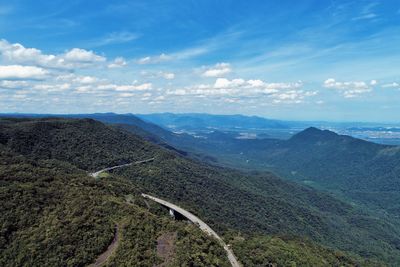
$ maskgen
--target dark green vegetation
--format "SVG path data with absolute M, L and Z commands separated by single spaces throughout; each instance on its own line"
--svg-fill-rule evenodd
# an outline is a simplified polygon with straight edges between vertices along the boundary
M 366 208 L 396 217 L 400 217 L 400 147 L 377 144 L 347 136 L 339 135 L 329 131 L 323 131 L 312 127 L 295 135 L 288 140 L 264 139 L 245 140 L 236 138 L 229 134 L 216 132 L 209 135 L 207 139 L 187 141 L 188 137 L 183 137 L 181 142 L 177 138 L 166 141 L 182 149 L 189 149 L 194 153 L 202 153 L 218 159 L 218 164 L 253 170 L 271 170 L 289 179 L 329 191 L 347 199 L 362 205 Z
M 122 228 L 122 240 L 108 266 L 153 266 L 161 261 L 156 255 L 156 238 L 166 231 L 174 231 L 178 233 L 177 242 L 198 244 L 196 247 L 187 248 L 177 245 L 175 260 L 186 266 L 196 263 L 200 266 L 229 266 L 223 250 L 216 241 L 210 239 L 194 227 L 182 222 L 175 222 L 161 214 L 149 211 L 139 195 L 140 190 L 128 182 L 115 177 L 105 180 L 94 180 L 83 171 L 66 163 L 55 160 L 32 160 L 5 150 L 1 146 L 0 159 L 0 208 L 1 212 L 0 259 L 0 266 L 85 266 L 93 262 L 107 247 L 113 238 L 115 225 L 119 224 Z M 135 204 L 127 204 L 124 197 L 129 193 Z
M 51 266 L 82 266 L 92 262 L 111 242 L 116 223 L 121 226 L 122 242 L 109 264 L 114 266 L 135 265 L 151 266 L 160 260 L 156 257 L 156 238 L 165 232 L 177 232 L 175 265 L 187 266 L 192 263 L 196 266 L 226 266 L 227 262 L 220 247 L 194 228 L 179 222 L 173 222 L 162 214 L 161 209 L 153 206 L 149 209 L 138 194 L 142 192 L 149 193 L 176 203 L 198 215 L 218 231 L 228 236 L 232 233 L 253 234 L 260 238 L 265 234 L 290 236 L 276 247 L 275 258 L 264 257 L 263 266 L 272 261 L 282 263 L 285 253 L 295 254 L 302 250 L 300 242 L 290 241 L 305 236 L 310 239 L 307 260 L 310 264 L 318 261 L 322 250 L 326 254 L 326 258 L 337 259 L 340 263 L 357 262 L 347 256 L 337 257 L 334 251 L 322 248 L 314 242 L 369 258 L 375 258 L 392 264 L 400 260 L 398 226 L 360 212 L 349 205 L 325 194 L 292 183 L 284 182 L 270 173 L 247 174 L 222 168 L 213 167 L 190 160 L 177 153 L 146 142 L 139 137 L 92 120 L 42 119 L 2 119 L 0 123 L 0 178 L 1 218 L 0 265 Z M 153 162 L 117 170 L 107 178 L 95 180 L 84 172 L 123 163 L 149 158 L 156 157 Z M 247 263 L 252 261 L 254 246 L 240 249 L 240 259 Z M 270 253 L 266 246 L 260 246 L 257 250 L 266 255 Z M 131 195 L 130 204 L 126 203 L 126 195 Z M 306 259 L 292 258 L 300 264 Z M 244 246 L 235 243 L 234 248 Z
M 361 263 L 351 258 L 339 251 L 333 251 L 316 245 L 308 240 L 301 239 L 290 239 L 282 237 L 259 236 L 243 238 L 241 236 L 232 238 L 231 243 L 238 256 L 243 259 L 243 265 L 248 267 L 265 266 L 277 266 L 344 266 L 356 266 Z M 381 266 L 380 263 L 373 261 L 369 261 L 365 262 L 362 262 L 362 266 Z M 251 257 L 247 257 L 247 255 L 252 255 Z
M 343 198 L 359 204 L 368 209 L 396 217 L 400 217 L 400 147 L 377 144 L 354 138 L 312 128 L 307 129 L 297 134 L 288 140 L 268 139 L 238 139 L 238 132 L 220 131 L 201 133 L 202 138 L 196 138 L 188 134 L 175 134 L 150 123 L 145 123 L 131 115 L 101 114 L 93 114 L 97 119 L 111 123 L 120 123 L 119 127 L 131 132 L 138 134 L 147 139 L 158 144 L 170 145 L 188 153 L 191 157 L 215 164 L 249 170 L 272 171 L 292 180 L 321 189 L 328 190 Z M 175 125 L 179 128 L 191 129 L 187 124 L 191 122 L 199 129 L 212 126 L 225 127 L 231 129 L 236 125 L 243 128 L 261 127 L 274 127 L 271 123 L 276 122 L 255 117 L 251 120 L 247 117 L 237 116 L 214 116 L 203 114 L 176 115 L 172 114 L 150 114 L 141 117 L 165 125 Z M 277 124 L 276 127 L 286 127 L 283 125 Z M 137 129 L 146 129 L 141 131 Z
M 316 128 L 309 128 L 295 135 L 288 140 L 283 140 L 267 138 L 261 139 L 238 139 L 238 132 L 218 131 L 200 134 L 204 138 L 196 138 L 187 134 L 174 134 L 151 124 L 147 128 L 149 140 L 155 140 L 159 143 L 162 141 L 184 151 L 188 151 L 191 156 L 212 162 L 220 165 L 249 170 L 272 171 L 292 180 L 321 189 L 328 190 L 341 197 L 361 205 L 366 208 L 396 217 L 400 217 L 400 147 L 377 144 L 348 136 L 339 135 L 327 130 L 323 131 Z M 143 118 L 165 125 L 177 125 L 186 129 L 185 124 L 196 118 L 195 114 L 188 116 L 168 114 L 143 115 Z M 220 120 L 226 120 L 222 125 L 233 128 L 232 123 L 241 123 L 240 117 L 211 116 L 215 121 L 215 127 Z M 258 123 L 250 121 L 246 129 L 268 125 L 268 120 L 262 120 Z M 206 117 L 200 114 L 199 119 L 204 125 Z M 120 126 L 135 133 L 135 129 L 128 126 Z M 124 120 L 126 124 L 137 125 L 134 121 Z M 205 125 L 212 125 L 212 120 Z M 202 129 L 199 123 L 197 129 Z M 153 136 L 159 136 L 158 140 Z
M 101 123 L 90 119 L 82 120 L 75 119 L 73 120 L 41 119 L 33 120 L 21 119 L 1 120 L 0 129 L 0 144 L 7 144 L 7 147 L 18 153 L 25 155 L 33 159 L 56 159 L 68 162 L 84 170 L 95 170 L 110 166 L 117 165 L 151 157 L 152 153 L 150 146 L 141 139 L 131 134 L 124 133 L 111 127 L 106 127 Z

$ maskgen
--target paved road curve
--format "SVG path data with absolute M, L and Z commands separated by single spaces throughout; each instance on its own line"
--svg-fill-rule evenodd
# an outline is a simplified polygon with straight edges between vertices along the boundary
M 111 167 L 106 168 L 93 173 L 90 173 L 90 177 L 91 176 L 95 178 L 98 178 L 99 175 L 104 172 L 112 170 L 119 168 L 120 168 L 132 165 L 144 163 L 153 161 L 154 159 L 155 158 L 151 158 L 149 159 L 143 160 L 130 163 L 119 165 Z
M 166 201 L 146 194 L 141 194 L 145 198 L 150 199 L 171 209 L 175 211 L 176 211 L 184 216 L 189 220 L 195 224 L 197 224 L 201 230 L 212 236 L 218 240 L 223 246 L 223 247 L 227 253 L 229 261 L 233 267 L 239 267 L 241 266 L 238 261 L 232 250 L 215 231 L 214 231 L 204 222 L 196 216 L 189 212 L 171 203 Z

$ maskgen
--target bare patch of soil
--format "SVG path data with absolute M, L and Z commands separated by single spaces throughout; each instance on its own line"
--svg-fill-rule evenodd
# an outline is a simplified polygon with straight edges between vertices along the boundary
M 157 240 L 157 256 L 163 260 L 163 262 L 155 266 L 158 267 L 165 267 L 170 263 L 171 263 L 174 257 L 175 253 L 175 243 L 174 245 L 177 236 L 177 232 L 169 232 L 162 234 Z
M 98 257 L 94 263 L 88 266 L 89 267 L 99 267 L 104 265 L 104 264 L 111 256 L 117 248 L 119 243 L 120 237 L 119 228 L 118 224 L 117 226 L 116 224 L 114 237 L 112 241 L 105 251 L 100 255 Z

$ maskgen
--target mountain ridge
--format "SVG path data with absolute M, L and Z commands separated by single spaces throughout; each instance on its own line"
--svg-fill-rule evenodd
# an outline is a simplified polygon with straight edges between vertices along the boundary
M 363 256 L 369 253 L 375 258 L 389 259 L 398 257 L 395 248 L 397 237 L 396 226 L 365 214 L 330 196 L 296 184 L 284 181 L 270 173 L 262 173 L 251 175 L 224 168 L 213 167 L 190 159 L 145 141 L 139 137 L 122 132 L 115 128 L 91 120 L 51 119 L 34 119 L 30 122 L 6 120 L 1 126 L 1 131 L 6 137 L 2 145 L 9 149 L 25 154 L 35 160 L 49 160 L 53 158 L 73 162 L 85 170 L 112 165 L 112 162 L 127 162 L 133 159 L 152 156 L 155 160 L 144 165 L 134 165 L 113 171 L 116 175 L 148 192 L 172 201 L 200 216 L 208 223 L 223 233 L 230 229 L 248 234 L 252 233 L 281 235 L 307 236 L 316 242 L 340 249 L 345 249 Z M 32 143 L 25 150 L 21 150 L 21 144 Z M 389 248 L 390 253 L 384 252 L 381 247 Z M 369 229 L 372 223 L 374 230 Z M 39 128 L 31 125 L 41 125 Z M 64 148 L 74 148 L 69 150 Z

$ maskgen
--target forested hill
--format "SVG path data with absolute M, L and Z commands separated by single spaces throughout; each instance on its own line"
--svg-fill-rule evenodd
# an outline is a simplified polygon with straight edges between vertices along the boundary
M 270 173 L 261 173 L 252 175 L 230 170 L 213 167 L 190 160 L 180 155 L 145 141 L 139 137 L 89 119 L 4 119 L 0 121 L 1 149 L 10 153 L 22 154 L 33 165 L 23 172 L 33 191 L 38 186 L 45 190 L 52 183 L 46 175 L 42 184 L 36 185 L 31 179 L 38 179 L 29 174 L 36 171 L 37 162 L 56 161 L 71 167 L 75 166 L 84 170 L 91 170 L 155 156 L 154 162 L 141 165 L 135 165 L 116 171 L 118 180 L 130 186 L 111 185 L 115 196 L 128 193 L 126 188 L 139 187 L 141 191 L 165 198 L 195 213 L 223 234 L 230 238 L 242 255 L 251 262 L 254 246 L 248 246 L 235 237 L 237 232 L 262 238 L 268 235 L 289 237 L 291 250 L 301 250 L 295 237 L 309 240 L 332 248 L 391 263 L 400 259 L 400 253 L 396 246 L 400 243 L 399 227 L 358 211 L 349 205 L 330 196 L 305 187 L 283 181 Z M 11 186 L 9 177 L 15 177 L 15 172 L 22 166 L 17 162 L 15 167 L 2 169 L 4 190 L 17 197 L 4 208 L 11 214 L 24 203 L 17 191 L 28 185 L 21 185 L 20 189 Z M 268 251 L 268 246 L 264 246 L 262 257 L 264 263 L 272 261 Z M 43 204 L 44 199 L 60 196 L 60 192 L 54 192 L 37 201 Z M 285 250 L 288 239 L 280 239 L 278 247 Z M 58 190 L 70 179 L 56 182 Z M 81 187 L 78 176 L 71 185 Z M 2 233 L 12 233 L 16 230 L 7 228 Z M 89 187 L 97 187 L 97 183 L 89 183 Z M 24 211 L 18 211 L 17 221 Z M 4 225 L 12 225 L 15 223 L 6 221 Z M 11 240 L 9 234 L 3 240 Z M 4 195 L 3 199 L 8 199 L 10 195 Z M 17 239 L 15 246 L 21 245 Z M 52 165 L 45 165 L 52 169 Z M 16 206 L 12 203 L 21 203 Z M 94 192 L 92 197 L 96 199 Z
M 161 140 L 181 150 L 185 150 L 198 155 L 203 155 L 204 160 L 211 156 L 218 165 L 227 166 L 249 170 L 273 171 L 286 178 L 327 190 L 379 212 L 388 213 L 396 217 L 400 216 L 400 153 L 400 147 L 378 144 L 344 135 L 340 135 L 328 130 L 322 130 L 312 127 L 296 134 L 288 140 L 270 139 L 239 139 L 234 135 L 217 131 L 208 134 L 203 138 L 198 138 L 185 134 L 163 134 Z M 136 131 L 125 126 L 127 130 Z M 151 132 L 156 136 L 156 132 Z
M 170 255 L 169 266 L 229 266 L 225 253 L 220 245 L 192 225 L 172 220 L 156 206 L 148 207 L 139 195 L 144 190 L 130 182 L 115 176 L 109 179 L 95 180 L 83 171 L 66 162 L 52 159 L 42 160 L 34 160 L 12 152 L 0 144 L 0 266 L 29 266 L 36 267 L 69 266 L 87 266 L 95 261 L 107 248 L 114 238 L 117 227 L 120 236 L 115 253 L 108 260 L 104 266 L 153 266 L 164 263 L 165 259 L 157 253 L 157 241 L 166 236 L 172 236 L 174 254 Z M 331 251 L 326 255 L 334 255 Z
M 95 170 L 110 166 L 112 166 L 152 157 L 155 152 L 155 146 L 143 141 L 144 140 L 132 134 L 123 132 L 92 119 L 75 119 L 40 118 L 36 119 L 0 119 L 0 143 L 5 145 L 14 151 L 30 157 L 34 159 L 56 159 L 68 162 L 84 170 Z
M 273 148 L 267 149 L 265 159 L 275 165 L 282 170 L 290 170 L 321 184 L 344 190 L 364 190 L 400 191 L 400 181 L 398 178 L 400 175 L 400 147 L 376 144 L 348 136 L 339 135 L 329 131 L 324 131 L 313 128 L 308 129 L 299 133 L 286 142 L 282 142 Z M 283 151 L 274 157 L 268 156 L 268 152 L 279 151 Z
M 238 165 L 260 169 L 273 170 L 288 178 L 338 193 L 376 210 L 382 210 L 395 216 L 400 216 L 400 207 L 399 203 L 400 197 L 400 147 L 377 144 L 325 130 L 321 130 L 314 128 L 309 128 L 295 135 L 290 140 L 275 140 L 271 139 L 259 140 L 225 140 L 226 145 L 222 142 L 214 145 L 219 148 L 219 153 L 207 152 L 221 159 L 230 159 Z M 236 156 L 241 153 L 240 157 Z

